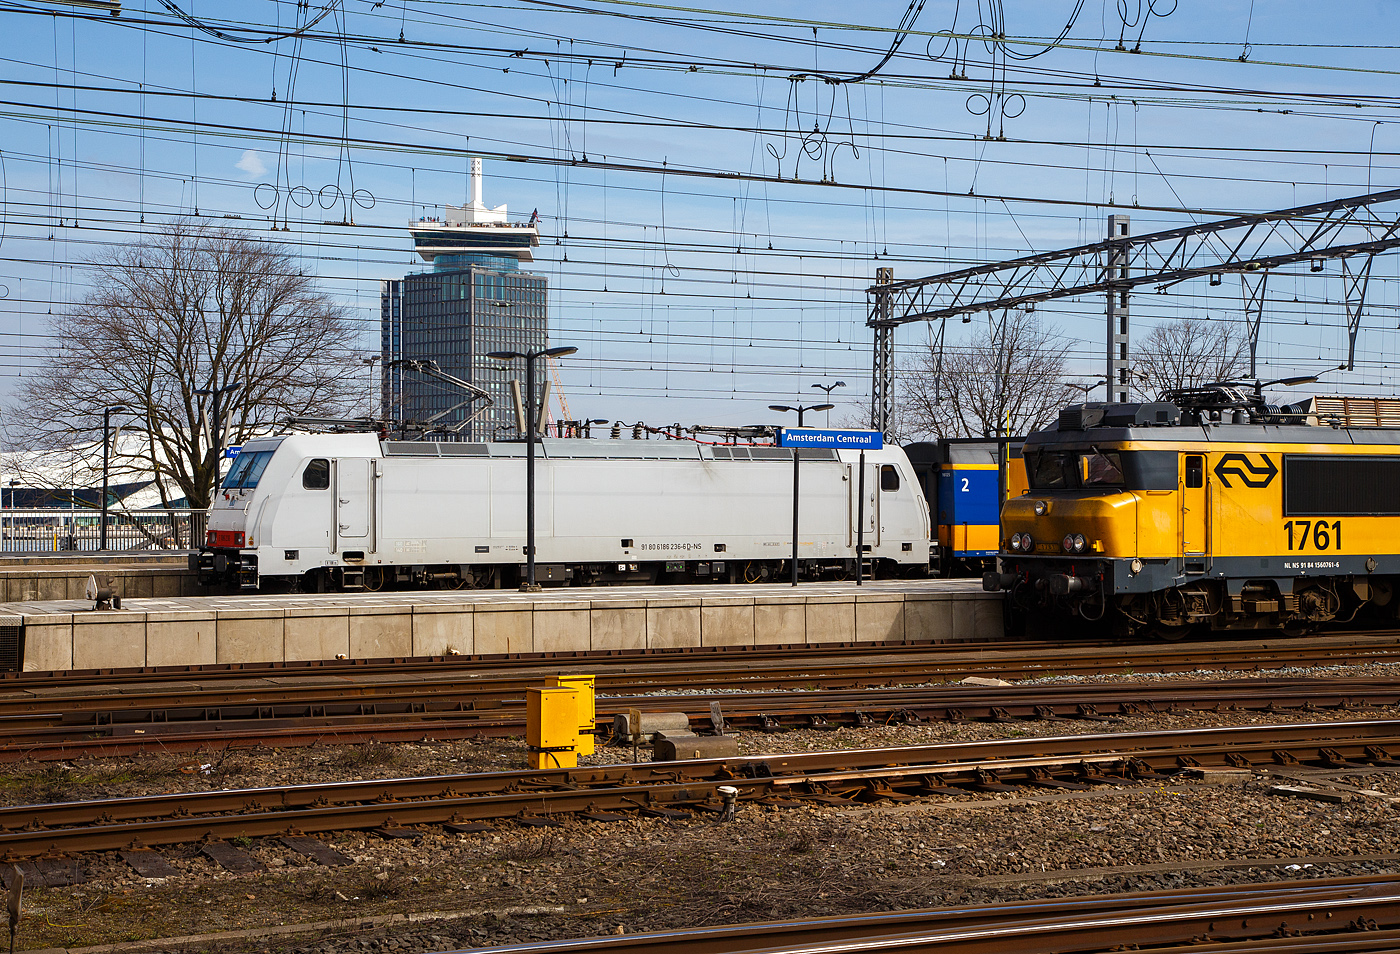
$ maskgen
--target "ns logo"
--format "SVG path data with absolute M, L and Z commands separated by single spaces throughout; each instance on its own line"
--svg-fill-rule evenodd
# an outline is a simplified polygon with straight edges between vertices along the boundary
M 1246 487 L 1260 489 L 1268 487 L 1279 471 L 1267 454 L 1260 454 L 1260 463 L 1251 462 L 1249 455 L 1238 453 L 1230 453 L 1221 456 L 1214 468 L 1214 474 L 1227 489 L 1233 487 L 1230 478 L 1235 478 Z

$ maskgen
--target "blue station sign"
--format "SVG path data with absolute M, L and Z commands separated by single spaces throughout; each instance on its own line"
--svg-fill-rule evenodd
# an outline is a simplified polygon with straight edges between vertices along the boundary
M 883 448 L 883 433 L 872 430 L 841 430 L 810 428 L 781 428 L 778 435 L 778 446 L 798 448 L 826 448 L 850 450 L 877 450 Z

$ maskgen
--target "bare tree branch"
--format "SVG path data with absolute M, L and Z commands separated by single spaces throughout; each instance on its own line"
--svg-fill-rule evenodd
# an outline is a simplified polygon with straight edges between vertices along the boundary
M 920 354 L 916 366 L 903 374 L 896 413 L 901 439 L 1005 436 L 1027 433 L 1053 422 L 1060 408 L 1073 401 L 1077 393 L 1063 382 L 1070 345 L 1064 343 L 1057 329 L 1041 325 L 1033 314 L 1017 311 L 995 320 L 961 349 L 945 349 L 940 375 L 937 355 L 931 347 Z
M 153 473 L 163 502 L 185 497 L 193 509 L 209 506 L 220 449 L 209 446 L 209 397 L 195 391 L 241 381 L 241 388 L 223 396 L 223 409 L 233 412 L 225 442 L 237 445 L 289 416 L 333 416 L 347 412 L 363 399 L 363 383 L 355 373 L 357 337 L 343 306 L 328 296 L 285 246 L 197 219 L 181 218 L 159 228 L 142 243 L 110 248 L 94 258 L 91 289 L 84 299 L 52 321 L 54 344 L 38 373 L 23 380 L 7 413 L 20 447 L 81 447 L 100 435 L 103 407 L 124 403 L 131 411 L 127 430 L 140 433 L 138 460 L 126 462 L 128 469 Z
M 1140 339 L 1131 359 L 1139 394 L 1150 400 L 1168 390 L 1199 386 L 1207 383 L 1234 380 L 1245 374 L 1248 366 L 1247 342 L 1239 327 L 1231 321 L 1186 318 L 1170 320 L 1157 326 Z

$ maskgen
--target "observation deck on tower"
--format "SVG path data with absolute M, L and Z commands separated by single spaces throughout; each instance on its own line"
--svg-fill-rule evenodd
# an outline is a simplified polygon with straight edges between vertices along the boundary
M 482 202 L 482 160 L 474 157 L 471 161 L 471 200 L 460 208 L 448 205 L 442 218 L 423 218 L 411 223 L 410 230 L 416 251 L 424 261 L 432 263 L 435 269 L 449 269 L 472 265 L 479 265 L 502 270 L 517 270 L 521 262 L 534 262 L 532 248 L 539 245 L 538 214 L 532 215 L 528 223 L 512 223 L 508 221 L 506 204 L 490 209 Z

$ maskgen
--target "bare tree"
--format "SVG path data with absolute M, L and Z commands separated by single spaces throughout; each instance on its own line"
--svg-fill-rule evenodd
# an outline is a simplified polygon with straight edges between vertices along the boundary
M 1239 378 L 1246 373 L 1248 366 L 1248 343 L 1235 322 L 1192 318 L 1167 320 L 1139 340 L 1132 357 L 1132 366 L 1140 393 L 1149 400 L 1168 390 Z
M 93 439 L 101 439 L 104 406 L 124 404 L 128 470 L 153 474 L 164 505 L 183 496 L 192 509 L 210 505 L 221 449 L 211 446 L 212 396 L 196 393 L 240 384 L 220 397 L 224 446 L 240 444 L 290 415 L 340 415 L 364 399 L 362 375 L 354 374 L 356 335 L 343 306 L 331 298 L 285 246 L 201 220 L 182 218 L 164 225 L 138 243 L 106 249 L 93 259 L 90 290 L 80 302 L 52 319 L 53 346 L 36 372 L 22 381 L 7 413 L 11 434 L 22 448 L 72 448 L 76 457 L 91 461 Z
M 939 438 L 1004 436 L 1022 434 L 1045 426 L 1055 419 L 1060 408 L 1074 400 L 1077 393 L 1064 383 L 1069 348 L 1055 328 L 1041 325 L 1033 313 L 1016 311 L 994 320 L 961 348 L 947 348 L 941 358 L 933 347 L 920 354 L 916 366 L 904 374 L 895 416 L 904 439 L 929 436 Z

